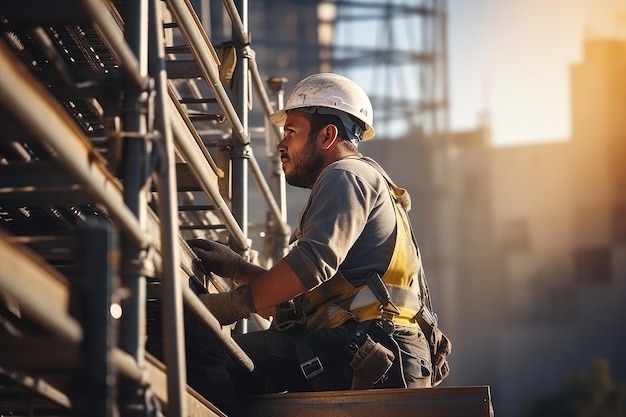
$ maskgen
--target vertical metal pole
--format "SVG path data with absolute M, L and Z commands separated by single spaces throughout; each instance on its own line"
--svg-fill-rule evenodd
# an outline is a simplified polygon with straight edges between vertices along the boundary
M 84 303 L 82 326 L 84 330 L 84 339 L 81 347 L 80 388 L 76 397 L 72 399 L 74 416 L 111 417 L 117 415 L 115 393 L 117 378 L 114 365 L 110 359 L 112 350 L 116 345 L 116 320 L 111 313 L 113 293 L 118 277 L 117 265 L 114 260 L 119 259 L 119 255 L 113 254 L 118 249 L 115 230 L 109 223 L 88 218 L 79 230 L 81 270 L 79 285 Z
M 248 210 L 247 205 L 248 201 L 248 179 L 247 160 L 250 155 L 250 144 L 240 144 L 238 139 L 232 137 L 232 152 L 231 156 L 232 164 L 232 185 L 233 189 L 232 200 L 232 209 L 234 217 L 238 222 L 245 236 L 248 236 Z M 233 104 L 244 130 L 247 134 L 249 130 L 248 125 L 248 110 L 250 90 L 248 82 L 249 78 L 248 73 L 249 59 L 246 48 L 248 46 L 242 44 L 236 35 L 235 28 L 233 28 L 233 41 L 237 51 L 238 56 L 237 65 L 233 81 L 234 93 Z M 245 32 L 248 28 L 247 0 L 238 0 L 235 2 L 241 17 Z
M 147 118 L 145 112 L 145 105 L 147 101 L 147 92 L 140 91 L 133 85 L 125 87 L 122 114 L 124 132 L 134 134 L 132 138 L 128 136 L 124 137 L 123 154 L 124 202 L 137 217 L 143 229 L 146 229 L 147 211 L 147 200 L 148 144 L 145 138 L 147 131 Z M 131 296 L 126 300 L 124 307 L 124 315 L 122 347 L 142 365 L 145 358 L 143 346 L 144 336 L 146 283 L 143 275 L 138 272 L 145 257 L 145 248 L 138 248 L 129 239 L 123 238 L 123 268 L 124 285 L 130 289 Z M 125 39 L 139 58 L 142 76 L 147 76 L 146 54 L 147 40 L 147 0 L 139 0 L 124 5 L 126 28 Z
M 251 155 L 250 143 L 242 144 L 234 136 L 231 140 L 232 146 L 231 156 L 232 166 L 232 213 L 240 226 L 244 236 L 248 237 L 248 171 L 247 160 Z M 248 119 L 248 108 L 250 96 L 249 83 L 249 66 L 247 45 L 243 45 L 237 35 L 236 28 L 232 27 L 232 36 L 238 57 L 233 83 L 234 89 L 233 104 L 247 137 L 249 132 Z M 248 28 L 248 5 L 247 0 L 236 0 L 235 4 L 239 12 L 243 25 L 243 29 L 247 34 Z M 238 330 L 244 333 L 247 331 L 247 322 L 243 319 Z
M 185 400 L 186 380 L 182 290 L 178 267 L 180 263 L 178 248 L 179 231 L 177 214 L 178 206 L 173 138 L 167 106 L 168 94 L 163 29 L 162 7 L 166 4 L 159 0 L 151 0 L 150 5 L 150 65 L 149 69 L 151 76 L 155 81 L 156 97 L 156 109 L 155 128 L 160 134 L 157 145 L 161 151 L 157 173 L 158 207 L 161 229 L 162 274 L 161 278 L 162 322 L 164 337 L 164 357 L 167 370 L 168 405 L 168 416 L 179 417 L 187 416 L 187 404 Z
M 146 85 L 139 88 L 133 84 L 125 85 L 124 92 L 122 114 L 122 128 L 125 133 L 123 147 L 123 160 L 124 200 L 129 209 L 136 215 L 142 229 L 147 230 L 147 195 L 148 191 L 150 143 L 146 140 L 148 120 L 147 111 L 149 98 Z M 122 241 L 122 264 L 123 284 L 129 291 L 130 296 L 123 301 L 122 332 L 121 347 L 134 358 L 140 368 L 145 368 L 145 353 L 144 344 L 146 336 L 145 322 L 146 280 L 143 270 L 147 248 L 138 247 L 124 235 Z M 148 0 L 137 0 L 124 3 L 125 39 L 138 59 L 141 78 L 147 79 L 148 13 Z M 141 414 L 145 403 L 143 389 L 128 381 L 121 386 L 122 415 L 134 415 Z
M 270 129 L 269 123 L 266 119 L 266 150 L 269 162 L 270 187 L 275 198 L 279 205 L 282 223 L 287 223 L 286 188 L 286 183 L 280 160 L 280 156 L 276 150 L 277 142 L 274 133 Z M 271 255 L 272 263 L 275 263 L 287 254 L 289 236 L 284 235 L 276 221 L 273 222 L 270 232 L 272 233 L 272 251 Z M 288 79 L 281 77 L 271 77 L 267 82 L 272 95 L 273 105 L 276 109 L 282 109 L 284 106 L 284 84 Z M 268 213 L 268 219 L 273 219 L 272 213 Z

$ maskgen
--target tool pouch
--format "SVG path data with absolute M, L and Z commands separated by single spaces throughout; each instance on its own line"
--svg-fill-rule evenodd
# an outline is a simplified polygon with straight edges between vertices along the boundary
M 391 367 L 395 358 L 393 352 L 379 343 L 375 342 L 368 336 L 360 347 L 355 353 L 350 365 L 354 371 L 351 389 L 369 389 L 382 379 Z
M 304 324 L 306 323 L 306 317 L 302 311 L 292 299 L 275 307 L 274 316 L 271 326 L 274 330 L 283 331 L 295 327 L 304 328 Z
M 452 351 L 452 344 L 450 340 L 438 327 L 436 315 L 431 312 L 427 307 L 423 306 L 415 318 L 422 329 L 429 342 L 430 351 L 433 370 L 431 383 L 433 387 L 438 385 L 450 374 L 450 366 L 448 358 Z

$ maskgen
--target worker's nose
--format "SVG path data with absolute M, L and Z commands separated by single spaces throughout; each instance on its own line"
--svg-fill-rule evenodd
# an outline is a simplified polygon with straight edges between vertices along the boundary
M 284 139 L 282 139 L 276 146 L 276 151 L 280 154 L 285 153 L 286 151 L 286 147 L 284 144 Z

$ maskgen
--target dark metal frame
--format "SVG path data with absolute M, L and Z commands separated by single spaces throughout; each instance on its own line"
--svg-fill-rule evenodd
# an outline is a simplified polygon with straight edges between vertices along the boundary
M 99 415 L 136 415 L 157 412 L 148 406 L 153 395 L 166 402 L 168 415 L 187 416 L 189 402 L 185 372 L 183 304 L 221 338 L 227 349 L 249 370 L 254 366 L 187 286 L 185 279 L 194 275 L 191 252 L 184 241 L 184 231 L 225 228 L 233 244 L 244 254 L 249 250 L 247 235 L 247 168 L 251 171 L 283 236 L 289 229 L 253 154 L 244 151 L 249 144 L 246 103 L 250 78 L 268 116 L 273 110 L 253 60 L 244 23 L 245 2 L 225 1 L 239 45 L 239 61 L 237 65 L 238 104 L 234 105 L 220 81 L 216 54 L 188 0 L 122 2 L 91 0 L 68 0 L 55 4 L 57 12 L 46 14 L 42 1 L 0 6 L 5 40 L 0 46 L 2 119 L 15 126 L 16 135 L 0 139 L 0 145 L 18 148 L 20 154 L 33 154 L 22 162 L 13 160 L 1 167 L 3 172 L 13 174 L 18 166 L 25 176 L 4 175 L 0 181 L 0 206 L 7 231 L 0 230 L 1 262 L 0 291 L 19 307 L 19 313 L 49 345 L 83 349 L 84 362 L 63 364 L 85 370 L 102 356 L 90 374 L 77 375 L 88 389 L 90 401 L 73 404 L 73 411 L 90 409 Z M 243 158 L 233 155 L 233 201 L 221 196 L 218 181 L 220 174 L 195 127 L 189 103 L 178 90 L 180 80 L 168 79 L 166 46 L 162 28 L 179 30 L 212 97 L 195 98 L 204 102 L 215 101 L 222 110 L 234 148 L 244 149 Z M 219 224 L 185 223 L 179 229 L 177 171 L 182 162 L 212 207 Z M 145 350 L 147 285 L 157 282 L 161 289 L 164 368 Z M 60 231 L 56 222 L 45 235 L 25 235 L 22 228 L 11 229 L 14 219 L 27 226 L 39 212 L 59 218 L 67 229 Z M 116 249 L 99 228 L 81 229 L 88 206 L 103 222 L 120 233 Z M 14 368 L 32 372 L 38 369 L 27 369 L 31 355 L 13 348 L 5 357 Z M 113 320 L 105 307 L 117 297 L 124 308 L 121 320 Z M 78 260 L 72 245 L 82 241 L 88 255 Z M 33 346 L 32 339 L 7 336 L 17 346 Z M 101 382 L 119 374 L 118 392 Z M 45 57 L 43 69 L 35 59 L 28 61 L 30 50 Z M 112 329 L 121 326 L 119 342 L 108 332 L 98 333 L 103 328 Z M 83 262 L 89 268 L 77 273 L 71 265 Z M 99 74 L 92 71 L 99 61 L 107 63 Z M 106 267 L 113 258 L 118 263 L 119 272 Z M 166 390 L 147 375 L 161 381 L 167 378 Z M 62 259 L 52 260 L 51 253 L 64 252 Z M 165 11 L 171 14 L 173 25 L 166 20 Z M 113 287 L 117 273 L 122 283 Z M 281 135 L 273 126 L 268 134 Z M 89 57 L 83 68 L 80 56 Z M 198 210 L 206 210 L 207 204 L 199 203 Z M 75 308 L 88 300 L 88 308 Z M 42 175 L 47 169 L 55 175 Z M 18 326 L 28 326 L 16 319 Z M 191 210 L 186 201 L 184 211 Z

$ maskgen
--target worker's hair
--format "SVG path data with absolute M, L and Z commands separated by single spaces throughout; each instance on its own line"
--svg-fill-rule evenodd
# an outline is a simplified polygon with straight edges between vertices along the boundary
M 338 137 L 340 140 L 340 146 L 343 146 L 350 150 L 355 151 L 357 150 L 356 145 L 349 139 L 344 126 L 340 118 L 334 114 L 305 113 L 309 119 L 310 125 L 311 127 L 308 140 L 313 140 L 319 131 L 327 125 L 332 124 L 336 126 L 338 131 Z

